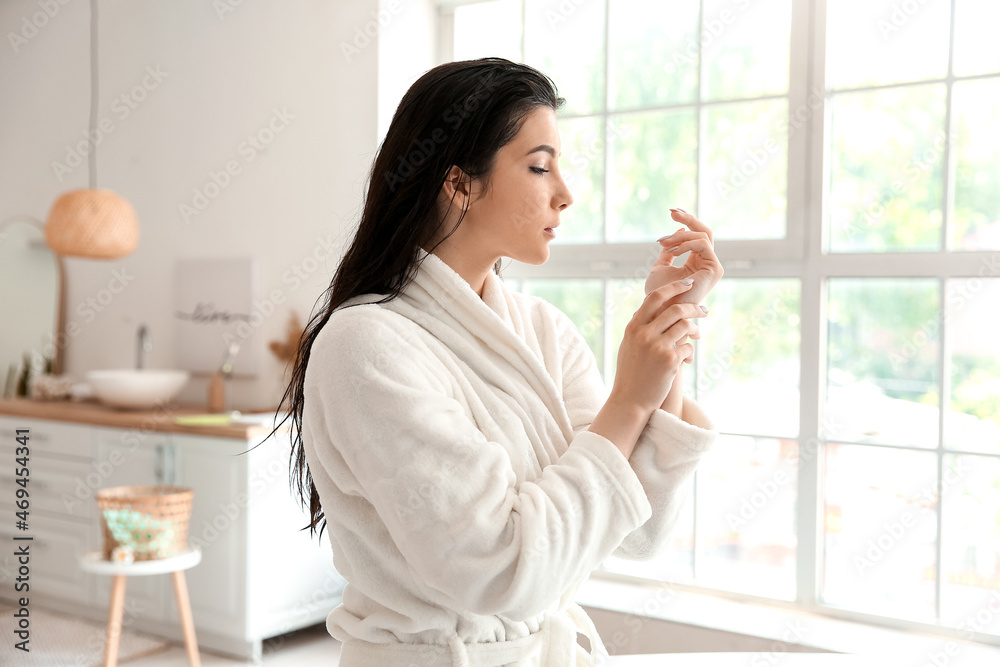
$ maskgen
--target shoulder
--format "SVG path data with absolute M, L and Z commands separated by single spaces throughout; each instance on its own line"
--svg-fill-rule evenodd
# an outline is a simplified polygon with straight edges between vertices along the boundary
M 369 361 L 375 356 L 382 358 L 406 351 L 410 351 L 417 346 L 415 323 L 403 316 L 376 303 L 362 303 L 341 308 L 335 311 L 317 334 L 310 351 L 310 361 L 345 363 Z

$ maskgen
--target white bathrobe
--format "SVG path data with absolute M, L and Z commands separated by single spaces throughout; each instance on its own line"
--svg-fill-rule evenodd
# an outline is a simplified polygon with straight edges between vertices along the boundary
M 416 276 L 399 297 L 381 305 L 373 295 L 357 296 L 335 312 L 314 341 L 305 379 L 303 437 L 307 461 L 327 518 L 335 568 L 348 580 L 342 603 L 329 614 L 326 627 L 343 643 L 341 666 L 545 665 L 549 667 L 601 664 L 606 652 L 588 616 L 572 601 L 579 586 L 607 556 L 650 559 L 663 547 L 678 515 L 679 493 L 717 433 L 694 401 L 684 399 L 683 420 L 659 409 L 650 417 L 629 460 L 606 438 L 586 430 L 608 396 L 593 355 L 579 331 L 564 313 L 541 299 L 513 292 L 491 271 L 487 277 L 482 298 L 442 260 L 421 250 L 422 262 Z M 577 644 L 577 630 L 591 638 L 592 655 Z

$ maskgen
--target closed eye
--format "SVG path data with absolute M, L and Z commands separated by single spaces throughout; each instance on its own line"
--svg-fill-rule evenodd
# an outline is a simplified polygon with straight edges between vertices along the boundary
M 550 171 L 549 170 L 538 167 L 531 166 L 530 169 L 533 173 L 540 174 L 547 173 Z

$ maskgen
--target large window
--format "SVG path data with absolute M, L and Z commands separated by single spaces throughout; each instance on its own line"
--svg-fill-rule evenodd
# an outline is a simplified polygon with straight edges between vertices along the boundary
M 695 364 L 684 371 L 688 392 L 707 408 L 723 435 L 685 492 L 691 497 L 668 552 L 650 563 L 609 560 L 602 568 L 610 575 L 656 579 L 790 603 L 836 615 L 915 626 L 958 628 L 984 641 L 999 643 L 1000 535 L 1000 54 L 992 31 L 1000 20 L 1000 5 L 990 0 L 702 0 L 497 0 L 441 4 L 442 61 L 498 54 L 539 67 L 553 78 L 568 103 L 558 116 L 563 147 L 560 164 L 575 195 L 545 266 L 510 265 L 503 275 L 519 289 L 542 296 L 570 314 L 587 338 L 609 383 L 625 325 L 643 298 L 643 282 L 660 246 L 653 240 L 678 228 L 666 209 L 680 205 L 713 227 L 727 276 L 712 293 Z

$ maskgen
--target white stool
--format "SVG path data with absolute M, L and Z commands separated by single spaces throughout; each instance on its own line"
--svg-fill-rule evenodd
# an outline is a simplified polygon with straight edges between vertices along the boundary
M 107 633 L 104 667 L 115 667 L 117 663 L 119 642 L 127 576 L 140 576 L 171 573 L 173 580 L 188 658 L 192 667 L 200 667 L 200 658 L 189 601 L 184 571 L 200 563 L 202 555 L 199 547 L 195 547 L 179 555 L 167 558 L 129 563 L 119 563 L 103 560 L 102 553 L 95 551 L 85 553 L 79 557 L 80 568 L 88 572 L 113 576 Z

